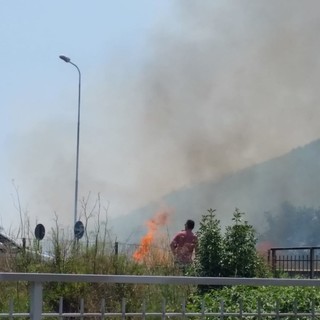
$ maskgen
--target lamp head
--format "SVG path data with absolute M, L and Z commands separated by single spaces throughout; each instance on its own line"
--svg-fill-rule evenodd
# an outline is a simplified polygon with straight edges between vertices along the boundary
M 68 63 L 72 60 L 70 58 L 63 55 L 61 55 L 58 57 L 67 63 Z

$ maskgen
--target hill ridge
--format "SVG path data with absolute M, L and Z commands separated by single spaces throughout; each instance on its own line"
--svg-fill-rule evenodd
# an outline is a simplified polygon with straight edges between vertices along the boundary
M 196 220 L 196 229 L 202 215 L 210 208 L 216 209 L 217 216 L 221 221 L 223 225 L 230 223 L 233 211 L 237 208 L 246 213 L 247 220 L 256 227 L 257 231 L 262 231 L 265 225 L 264 216 L 265 212 L 274 210 L 284 202 L 289 202 L 296 206 L 307 206 L 320 207 L 320 199 L 318 191 L 320 184 L 320 139 L 318 139 L 303 146 L 299 146 L 282 155 L 226 175 L 217 180 L 211 181 L 204 181 L 192 186 L 185 187 L 165 194 L 160 200 L 175 211 L 168 226 L 168 232 L 169 236 L 182 228 L 185 220 L 190 218 Z M 137 242 L 145 230 L 145 221 L 151 218 L 155 212 L 159 210 L 158 202 L 151 202 L 145 206 L 141 207 L 124 216 L 110 221 L 113 225 L 115 234 L 122 233 L 120 238 L 124 241 Z

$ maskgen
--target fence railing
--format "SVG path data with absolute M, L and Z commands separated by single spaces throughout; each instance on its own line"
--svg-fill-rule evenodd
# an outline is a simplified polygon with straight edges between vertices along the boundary
M 64 313 L 62 308 L 63 298 L 60 298 L 59 308 L 59 312 L 43 312 L 43 285 L 48 282 L 71 283 L 97 283 L 101 284 L 106 283 L 120 284 L 173 285 L 194 285 L 227 286 L 241 285 L 252 286 L 299 286 L 320 287 L 320 280 L 310 279 L 287 279 L 265 278 L 229 278 L 207 277 L 162 276 L 143 276 L 121 275 L 56 274 L 46 273 L 0 273 L 0 283 L 7 282 L 17 282 L 21 281 L 29 283 L 30 287 L 30 310 L 22 313 L 15 313 L 13 307 L 13 302 L 10 301 L 8 311 L 0 314 L 0 318 L 7 318 L 11 319 L 19 317 L 29 318 L 34 320 L 38 320 L 46 318 L 53 318 L 64 319 L 69 317 L 82 319 L 87 318 L 97 319 L 116 318 L 136 317 L 139 319 L 145 319 L 150 316 L 157 317 L 164 319 L 171 317 L 197 317 L 216 316 L 223 320 L 225 318 L 230 316 L 241 318 L 246 316 L 262 318 L 263 317 L 271 317 L 278 318 L 282 316 L 292 316 L 296 318 L 300 316 L 309 317 L 313 317 L 320 316 L 320 312 L 312 305 L 309 312 L 300 313 L 295 310 L 291 313 L 279 314 L 279 310 L 275 308 L 274 312 L 264 313 L 262 308 L 258 306 L 256 312 L 246 313 L 242 306 L 240 305 L 238 312 L 227 313 L 224 310 L 222 301 L 218 312 L 207 312 L 204 305 L 199 312 L 187 312 L 185 303 L 181 303 L 181 311 L 177 312 L 171 312 L 167 311 L 165 301 L 158 312 L 148 312 L 142 302 L 142 309 L 131 312 L 127 312 L 125 299 L 122 300 L 121 312 L 107 312 L 105 306 L 105 302 L 102 298 L 100 309 L 95 312 L 86 313 L 83 300 L 80 301 L 79 312 L 73 313 Z
M 287 274 L 290 276 L 295 276 L 300 275 L 308 277 L 312 279 L 316 277 L 320 277 L 320 247 L 311 246 L 309 247 L 285 247 L 271 248 L 268 253 L 268 261 L 271 266 L 274 277 L 275 276 L 280 273 Z

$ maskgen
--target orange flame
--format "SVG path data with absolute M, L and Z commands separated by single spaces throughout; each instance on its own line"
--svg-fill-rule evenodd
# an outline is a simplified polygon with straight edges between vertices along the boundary
M 267 262 L 268 258 L 268 253 L 270 248 L 275 247 L 273 243 L 269 241 L 265 241 L 258 243 L 256 248 L 260 256 L 266 260 Z
M 274 247 L 274 244 L 272 242 L 268 241 L 264 241 L 257 244 L 257 251 L 261 254 L 266 254 L 270 248 Z
M 148 228 L 148 230 L 146 235 L 142 237 L 139 248 L 134 252 L 133 257 L 136 261 L 142 261 L 150 252 L 151 246 L 153 245 L 158 232 L 159 227 L 165 226 L 168 221 L 169 215 L 169 211 L 165 210 L 167 211 L 157 212 L 154 217 L 147 221 L 146 224 Z

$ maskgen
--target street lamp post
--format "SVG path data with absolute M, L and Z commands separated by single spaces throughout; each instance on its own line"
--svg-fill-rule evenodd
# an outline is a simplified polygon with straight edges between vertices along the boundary
M 74 225 L 76 224 L 77 220 L 77 216 L 78 196 L 78 179 L 79 159 L 79 151 L 80 131 L 80 108 L 81 88 L 81 74 L 80 70 L 77 65 L 72 62 L 70 58 L 63 55 L 61 55 L 58 57 L 67 63 L 68 63 L 72 64 L 77 70 L 79 75 L 78 94 L 78 106 L 77 127 L 77 131 L 76 152 L 76 170 L 75 185 L 74 206 Z

